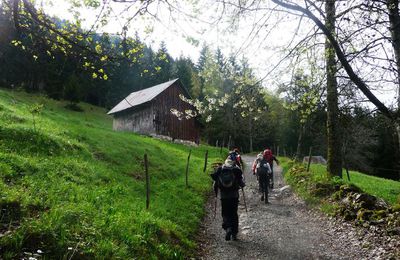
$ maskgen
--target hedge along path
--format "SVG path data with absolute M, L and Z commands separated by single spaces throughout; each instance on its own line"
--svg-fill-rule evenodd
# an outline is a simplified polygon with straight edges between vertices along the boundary
M 354 246 L 356 239 L 346 233 L 341 236 L 335 233 L 330 227 L 326 218 L 317 218 L 309 211 L 304 203 L 290 192 L 286 193 L 279 190 L 284 186 L 281 167 L 274 165 L 274 189 L 270 194 L 270 204 L 266 204 L 260 200 L 261 195 L 258 191 L 258 185 L 256 177 L 252 175 L 250 166 L 255 158 L 250 156 L 241 156 L 246 165 L 244 174 L 246 183 L 245 191 L 248 210 L 246 214 L 242 196 L 239 203 L 239 228 L 238 241 L 224 241 L 224 232 L 221 226 L 222 222 L 219 198 L 215 220 L 214 216 L 214 210 L 215 196 L 210 196 L 207 206 L 207 214 L 203 222 L 198 238 L 200 247 L 198 258 L 203 259 L 350 259 L 368 258 L 359 246 Z

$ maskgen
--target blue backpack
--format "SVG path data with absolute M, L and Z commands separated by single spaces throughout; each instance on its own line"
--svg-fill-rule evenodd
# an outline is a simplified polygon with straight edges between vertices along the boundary
M 229 153 L 228 158 L 236 163 L 237 159 L 237 154 L 234 150 L 233 152 Z

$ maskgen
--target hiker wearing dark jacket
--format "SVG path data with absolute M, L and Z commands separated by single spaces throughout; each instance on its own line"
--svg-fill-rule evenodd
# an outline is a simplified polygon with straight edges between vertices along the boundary
M 270 165 L 272 175 L 271 173 L 270 177 L 271 175 L 270 185 L 271 190 L 273 187 L 274 182 L 273 179 L 273 161 L 275 161 L 279 166 L 279 161 L 273 154 L 271 150 L 267 148 L 263 152 L 263 156 L 265 160 L 267 160 Z
M 242 170 L 236 166 L 234 161 L 228 158 L 222 166 L 217 168 L 211 176 L 214 181 L 213 187 L 216 194 L 218 194 L 218 189 L 220 193 L 221 204 L 222 210 L 221 209 L 223 221 L 222 226 L 226 233 L 225 236 L 226 241 L 231 239 L 236 240 L 238 231 L 238 217 L 239 189 L 244 187 L 245 185 L 243 178 Z

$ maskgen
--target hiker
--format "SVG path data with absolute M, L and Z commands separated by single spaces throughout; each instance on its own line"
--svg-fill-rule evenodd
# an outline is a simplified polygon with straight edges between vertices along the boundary
M 261 199 L 263 202 L 265 198 L 265 203 L 268 203 L 268 186 L 269 182 L 272 178 L 271 179 L 272 171 L 269 163 L 262 155 L 257 158 L 258 161 L 256 167 L 256 172 L 259 184 L 259 190 L 262 194 Z
M 260 152 L 257 156 L 255 160 L 253 162 L 252 167 L 252 171 L 253 175 L 256 175 L 256 170 L 258 163 L 262 158 L 263 160 L 263 152 Z M 258 177 L 257 175 L 257 179 L 258 181 Z
M 217 196 L 219 189 L 222 211 L 221 209 L 223 221 L 222 226 L 226 233 L 225 236 L 225 240 L 237 240 L 238 226 L 239 222 L 238 217 L 239 189 L 244 187 L 245 185 L 243 178 L 242 170 L 237 166 L 235 162 L 228 157 L 223 165 L 217 168 L 211 176 L 214 181 L 213 187 L 216 195 Z
M 268 148 L 263 151 L 263 157 L 267 160 L 270 165 L 271 171 L 270 188 L 273 189 L 274 182 L 273 179 L 273 161 L 275 161 L 279 166 L 279 162 L 277 158 L 273 155 L 272 151 Z
M 235 165 L 242 169 L 242 161 L 240 153 L 240 150 L 237 148 L 235 148 L 231 151 L 230 151 L 228 156 L 231 160 L 235 162 Z

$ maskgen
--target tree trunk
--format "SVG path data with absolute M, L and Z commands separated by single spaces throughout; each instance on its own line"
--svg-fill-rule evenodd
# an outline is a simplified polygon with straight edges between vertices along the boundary
M 328 147 L 327 169 L 330 176 L 337 176 L 342 177 L 342 162 L 340 132 L 339 122 L 338 118 L 339 114 L 338 103 L 338 96 L 336 76 L 336 72 L 337 70 L 336 65 L 335 52 L 329 39 L 326 39 L 325 45 L 326 59 L 327 87 L 327 131 Z M 325 6 L 326 16 L 325 24 L 329 31 L 335 36 L 335 0 L 326 0 Z
M 398 174 L 399 174 L 398 178 L 400 179 L 400 146 L 400 120 L 396 120 L 394 124 L 396 133 L 395 132 L 396 137 L 397 147 L 399 149 L 397 149 L 395 157 L 397 160 L 396 166 L 397 170 L 399 170 Z
M 388 7 L 390 25 L 391 39 L 392 46 L 394 50 L 396 65 L 397 70 L 397 74 L 399 74 L 400 70 L 400 27 L 399 4 L 399 0 L 388 0 L 387 3 L 387 9 Z M 398 77 L 397 76 L 398 92 L 400 95 L 400 78 Z M 398 108 L 400 108 L 400 97 L 398 97 L 397 104 L 398 104 Z
M 391 37 L 391 41 L 395 56 L 397 75 L 398 94 L 397 101 L 397 110 L 400 110 L 400 25 L 399 4 L 399 0 L 389 0 L 386 2 L 389 15 L 390 27 Z M 400 124 L 398 118 L 394 123 L 397 135 L 397 154 L 400 154 Z
M 301 149 L 303 145 L 303 138 L 305 130 L 305 125 L 303 122 L 300 126 L 300 130 L 299 133 L 297 146 L 295 158 L 295 161 L 298 162 L 300 161 L 301 153 Z

